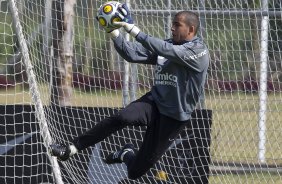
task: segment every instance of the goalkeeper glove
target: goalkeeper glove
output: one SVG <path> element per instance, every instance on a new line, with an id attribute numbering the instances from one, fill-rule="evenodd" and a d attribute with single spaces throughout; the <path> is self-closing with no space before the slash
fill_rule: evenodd
<path id="1" fill-rule="evenodd" d="M 140 30 L 137 26 L 134 25 L 132 17 L 130 16 L 130 12 L 126 4 L 123 4 L 118 7 L 118 9 L 119 13 L 116 15 L 120 17 L 121 21 L 122 22 L 114 22 L 113 24 L 117 26 L 123 27 L 125 30 L 127 32 L 134 37 L 135 37 L 139 34 Z"/>

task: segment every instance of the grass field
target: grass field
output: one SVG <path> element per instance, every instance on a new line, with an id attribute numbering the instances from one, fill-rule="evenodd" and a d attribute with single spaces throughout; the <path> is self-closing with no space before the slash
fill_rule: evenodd
<path id="1" fill-rule="evenodd" d="M 227 162 L 243 162 L 254 163 L 258 162 L 257 153 L 258 155 L 258 144 L 259 136 L 258 138 L 259 104 L 259 98 L 257 94 L 228 94 L 226 95 L 222 95 L 206 96 L 207 107 L 213 110 L 213 120 L 212 133 L 213 137 L 212 142 L 212 154 L 215 159 Z M 282 164 L 281 149 L 282 139 L 280 139 L 282 127 L 281 129 L 282 118 L 281 114 L 282 108 L 282 101 L 279 95 L 269 94 L 268 99 L 269 105 L 267 105 L 267 118 L 266 125 L 267 129 L 266 138 L 266 158 L 268 164 Z"/>
<path id="2" fill-rule="evenodd" d="M 213 161 L 237 163 L 250 164 L 259 164 L 258 157 L 258 126 L 259 98 L 258 94 L 234 93 L 220 93 L 216 94 L 212 93 L 206 93 L 206 107 L 213 110 L 212 140 L 211 153 Z M 268 95 L 267 115 L 266 128 L 267 126 L 266 139 L 266 156 L 266 164 L 282 166 L 281 148 L 282 142 L 281 134 L 282 130 L 282 100 L 281 93 L 273 93 Z M 120 91 L 98 90 L 83 93 L 77 90 L 73 91 L 72 105 L 76 106 L 121 107 L 122 101 L 122 94 Z M 244 183 L 276 183 L 282 183 L 282 178 L 280 174 L 264 173 L 258 173 L 223 175 L 217 175 L 211 176 L 210 183 L 228 183 L 233 184 Z M 31 104 L 31 99 L 28 91 L 23 91 L 18 88 L 5 90 L 0 91 L 0 104 Z M 40 92 L 41 98 L 44 104 L 48 104 L 49 94 L 47 87 L 40 87 Z M 144 92 L 139 92 L 139 97 Z"/>
<path id="3" fill-rule="evenodd" d="M 248 164 L 259 164 L 258 153 L 259 152 L 258 147 L 259 138 L 258 134 L 259 108 L 259 98 L 258 94 L 246 94 L 242 93 L 232 94 L 227 94 L 206 95 L 206 106 L 213 111 L 212 140 L 211 152 L 212 160 L 224 162 Z M 266 164 L 273 165 L 281 168 L 282 163 L 281 148 L 282 142 L 281 135 L 282 129 L 281 125 L 282 121 L 282 101 L 281 94 L 277 93 L 275 94 L 269 94 L 268 99 L 266 128 L 267 126 L 266 139 L 266 152 L 265 156 L 266 160 Z M 219 175 L 211 176 L 210 181 L 211 184 L 219 184 L 223 183 L 236 184 L 242 183 L 243 184 L 249 183 L 256 184 L 267 184 L 271 183 L 278 184 L 282 184 L 282 175 L 277 173 L 276 174 L 268 172 L 252 172 L 254 173 Z"/>
<path id="4" fill-rule="evenodd" d="M 232 184 L 281 184 L 282 182 L 282 176 L 278 174 L 262 173 L 252 173 L 254 174 L 249 174 L 231 175 L 221 175 L 211 176 L 209 182 L 211 184 L 221 184 L 225 183 Z"/>

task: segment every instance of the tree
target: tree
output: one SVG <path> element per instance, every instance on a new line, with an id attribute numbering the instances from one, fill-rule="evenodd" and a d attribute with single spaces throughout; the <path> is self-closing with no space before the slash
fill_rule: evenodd
<path id="1" fill-rule="evenodd" d="M 52 8 L 52 39 L 53 39 L 52 43 L 54 51 L 54 56 L 52 64 L 52 80 L 50 81 L 51 89 L 51 101 L 56 104 L 62 106 L 70 105 L 72 93 L 72 67 L 73 51 L 74 23 L 73 19 L 74 15 L 74 11 L 73 8 L 77 0 L 59 0 L 53 1 Z"/>

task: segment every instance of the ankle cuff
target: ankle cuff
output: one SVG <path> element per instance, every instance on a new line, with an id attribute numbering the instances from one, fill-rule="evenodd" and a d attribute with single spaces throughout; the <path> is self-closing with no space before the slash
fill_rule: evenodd
<path id="1" fill-rule="evenodd" d="M 71 156 L 77 153 L 78 151 L 78 150 L 74 145 L 70 145 L 69 147 L 70 151 L 70 156 Z"/>
<path id="2" fill-rule="evenodd" d="M 129 152 L 135 153 L 134 152 L 132 149 L 125 149 L 121 155 L 120 159 L 122 160 L 120 161 L 124 161 L 124 156 Z"/>

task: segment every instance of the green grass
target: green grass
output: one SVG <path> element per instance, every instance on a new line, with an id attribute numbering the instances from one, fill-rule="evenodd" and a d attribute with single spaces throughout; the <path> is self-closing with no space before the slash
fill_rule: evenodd
<path id="1" fill-rule="evenodd" d="M 78 106 L 101 107 L 120 107 L 122 104 L 122 95 L 121 91 L 108 90 L 102 89 L 93 89 L 92 91 L 88 92 L 82 92 L 79 90 L 75 90 L 74 88 L 71 103 L 72 106 Z M 32 101 L 31 96 L 29 90 L 23 90 L 19 85 L 19 87 L 8 89 L 4 89 L 0 90 L 0 104 L 4 105 L 7 104 L 32 104 Z M 49 104 L 50 94 L 49 89 L 44 85 L 40 85 L 39 88 L 40 94 L 39 92 L 40 98 L 41 100 L 44 105 L 48 105 Z"/>
<path id="2" fill-rule="evenodd" d="M 256 94 L 230 94 L 207 96 L 206 99 L 207 107 L 213 110 L 212 141 L 211 153 L 214 160 L 226 162 L 258 163 L 258 135 L 259 127 L 258 129 L 259 113 L 259 96 Z M 281 134 L 281 128 L 282 118 L 281 114 L 282 106 L 282 101 L 277 94 L 270 94 L 267 101 L 271 103 L 267 107 L 267 118 L 266 125 L 267 129 L 266 138 L 266 159 L 268 164 L 282 164 L 281 149 L 282 139 L 280 138 Z"/>
<path id="3" fill-rule="evenodd" d="M 259 98 L 258 94 L 230 93 L 221 93 L 217 94 L 207 93 L 206 98 L 206 107 L 213 110 L 212 141 L 211 151 L 212 159 L 217 161 L 228 162 L 258 163 L 258 140 Z M 266 140 L 266 159 L 268 164 L 282 164 L 281 149 L 282 141 L 281 136 L 282 128 L 282 115 L 281 117 L 282 105 L 281 94 L 277 93 L 268 96 L 267 117 L 266 125 L 267 129 Z M 104 89 L 95 89 L 90 92 L 82 92 L 79 90 L 73 90 L 72 106 L 109 107 L 122 107 L 122 95 L 121 91 L 108 90 Z M 31 104 L 31 98 L 28 91 L 24 91 L 19 87 L 12 89 L 0 91 L 0 104 Z M 49 102 L 49 89 L 45 86 L 39 86 L 41 99 L 46 106 Z M 137 96 L 144 94 L 144 91 L 139 91 Z"/>
<path id="4" fill-rule="evenodd" d="M 259 98 L 258 94 L 232 93 L 218 93 L 220 94 L 207 93 L 206 98 L 206 107 L 213 110 L 212 139 L 211 152 L 212 160 L 215 161 L 250 164 L 259 164 L 258 155 L 258 142 Z M 280 93 L 273 93 L 268 95 L 267 115 L 266 128 L 267 126 L 266 141 L 266 158 L 267 164 L 271 164 L 282 165 L 281 149 L 282 141 L 281 135 L 282 129 L 282 99 Z M 95 89 L 90 92 L 82 92 L 78 90 L 73 91 L 72 105 L 77 106 L 121 107 L 122 103 L 122 95 L 121 91 L 117 91 L 101 89 Z M 261 173 L 255 173 L 251 174 L 231 175 L 217 175 L 211 176 L 210 183 L 214 184 L 219 183 L 228 183 L 233 184 L 244 183 L 281 183 L 282 179 L 279 174 Z M 19 87 L 14 89 L 4 90 L 0 91 L 0 104 L 31 104 L 31 99 L 28 91 L 24 91 Z M 41 98 L 44 104 L 48 104 L 49 98 L 49 90 L 44 86 L 40 86 L 40 92 Z M 144 94 L 144 91 L 139 91 L 138 96 Z"/>
<path id="5" fill-rule="evenodd" d="M 254 173 L 250 174 L 249 172 L 249 174 L 229 175 L 215 175 L 210 177 L 209 182 L 211 184 L 220 184 L 224 183 L 233 184 L 281 184 L 282 182 L 282 176 L 278 174 L 262 173 Z"/>

